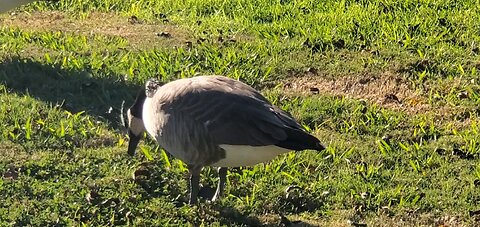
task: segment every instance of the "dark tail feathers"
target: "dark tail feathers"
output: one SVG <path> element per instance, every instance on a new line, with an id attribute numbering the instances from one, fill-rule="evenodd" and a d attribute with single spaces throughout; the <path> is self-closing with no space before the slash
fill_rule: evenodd
<path id="1" fill-rule="evenodd" d="M 321 151 L 325 149 L 325 148 L 317 138 L 310 134 L 300 129 L 295 129 L 291 128 L 286 130 L 287 135 L 288 135 L 287 139 L 276 144 L 276 146 L 277 146 L 288 149 L 297 151 L 306 150 L 314 150 Z"/>

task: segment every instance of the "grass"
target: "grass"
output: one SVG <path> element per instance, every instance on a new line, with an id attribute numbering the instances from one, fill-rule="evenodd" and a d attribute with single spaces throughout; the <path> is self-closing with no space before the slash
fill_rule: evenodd
<path id="1" fill-rule="evenodd" d="M 183 225 L 206 226 L 291 225 L 298 222 L 311 225 L 342 226 L 365 224 L 376 226 L 468 226 L 477 224 L 480 197 L 479 74 L 479 7 L 476 1 L 326 1 L 320 5 L 312 1 L 270 1 L 253 0 L 231 1 L 206 0 L 198 1 L 97 1 L 62 0 L 55 3 L 40 2 L 21 7 L 12 13 L 0 16 L 0 141 L 0 195 L 4 199 L 0 207 L 0 225 L 59 225 L 135 225 L 146 226 Z M 118 118 L 122 101 L 130 104 L 146 79 L 154 77 L 167 81 L 199 74 L 221 74 L 244 81 L 258 89 L 275 104 L 289 111 L 329 147 L 322 152 L 307 151 L 283 155 L 269 163 L 230 170 L 226 198 L 216 203 L 203 202 L 191 208 L 183 203 L 187 200 L 186 168 L 183 163 L 171 157 L 149 140 L 143 142 L 136 157 L 131 159 L 126 153 L 127 139 Z M 206 168 L 202 174 L 202 197 L 209 197 L 217 181 L 214 169 Z"/>

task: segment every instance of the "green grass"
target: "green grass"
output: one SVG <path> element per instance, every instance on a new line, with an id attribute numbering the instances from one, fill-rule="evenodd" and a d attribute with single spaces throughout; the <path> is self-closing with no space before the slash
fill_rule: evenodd
<path id="1" fill-rule="evenodd" d="M 190 1 L 117 0 L 99 1 L 62 0 L 56 3 L 41 2 L 22 7 L 14 14 L 0 15 L 0 132 L 0 225 L 68 226 L 129 225 L 152 226 L 177 225 L 213 226 L 288 225 L 281 217 L 314 225 L 347 226 L 362 223 L 376 226 L 475 225 L 479 218 L 472 211 L 480 210 L 480 140 L 479 129 L 480 117 L 479 50 L 480 8 L 477 1 L 325 1 L 319 4 L 314 1 L 212 0 Z M 168 155 L 149 140 L 142 143 L 136 158 L 126 155 L 127 140 L 119 120 L 120 107 L 124 99 L 128 106 L 146 79 L 154 77 L 167 81 L 199 74 L 219 74 L 242 80 L 258 89 L 275 104 L 289 111 L 328 147 L 324 152 L 307 151 L 283 155 L 269 163 L 230 170 L 226 198 L 213 204 L 204 200 L 196 207 L 187 206 L 187 171 L 183 163 Z M 202 174 L 202 196 L 210 195 L 217 181 L 214 169 L 205 168 Z M 374 85 L 375 81 L 402 84 L 392 89 Z M 400 98 L 399 102 L 387 102 L 392 93 Z M 307 93 L 314 86 L 320 90 L 319 94 Z M 306 90 L 297 89 L 288 84 L 306 86 Z M 171 34 L 170 38 L 157 35 L 165 31 Z"/>

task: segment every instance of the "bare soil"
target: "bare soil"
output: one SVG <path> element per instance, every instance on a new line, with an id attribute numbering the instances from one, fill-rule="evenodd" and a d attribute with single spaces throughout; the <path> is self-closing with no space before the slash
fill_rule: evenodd
<path id="1" fill-rule="evenodd" d="M 404 78 L 397 74 L 386 72 L 380 75 L 367 75 L 347 76 L 332 78 L 327 78 L 319 74 L 306 73 L 304 76 L 291 77 L 283 81 L 283 88 L 288 92 L 299 93 L 305 95 L 326 94 L 368 101 L 366 102 L 374 103 L 382 107 L 414 114 L 431 112 L 435 115 L 444 117 L 450 115 L 458 109 L 453 106 L 436 106 L 429 104 L 428 97 L 416 90 L 412 88 L 411 84 Z"/>

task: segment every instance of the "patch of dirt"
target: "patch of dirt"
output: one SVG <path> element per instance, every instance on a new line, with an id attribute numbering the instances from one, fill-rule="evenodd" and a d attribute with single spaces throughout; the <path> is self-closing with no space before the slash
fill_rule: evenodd
<path id="1" fill-rule="evenodd" d="M 20 145 L 12 143 L 13 142 L 7 141 L 1 141 L 0 144 L 0 156 L 1 156 L 0 160 L 5 160 L 14 159 L 14 158 L 19 156 L 19 155 L 24 153 L 24 150 Z"/>
<path id="2" fill-rule="evenodd" d="M 11 165 L 21 165 L 21 163 L 23 163 L 27 160 L 39 160 L 43 158 L 43 156 L 49 153 L 42 152 L 38 152 L 26 151 L 24 147 L 23 147 L 19 144 L 13 142 L 7 141 L 0 141 L 0 162 L 5 162 L 10 164 Z M 0 175 L 1 177 L 1 173 L 0 171 Z"/>
<path id="3" fill-rule="evenodd" d="M 317 73 L 313 74 L 308 71 L 306 76 L 291 77 L 283 81 L 283 87 L 287 92 L 300 93 L 304 95 L 326 94 L 363 100 L 377 104 L 382 107 L 406 112 L 416 114 L 435 110 L 435 114 L 444 115 L 451 113 L 454 107 L 448 106 L 438 107 L 434 107 L 428 104 L 428 98 L 411 88 L 408 81 L 400 76 L 387 72 L 380 75 L 370 75 L 348 76 L 333 78 L 324 77 Z"/>
<path id="4" fill-rule="evenodd" d="M 74 18 L 62 12 L 54 11 L 49 12 L 38 12 L 14 14 L 7 17 L 1 17 L 0 22 L 2 27 L 17 27 L 25 30 L 42 32 L 47 31 L 55 31 L 70 32 L 75 34 L 88 35 L 92 35 L 96 34 L 100 35 L 121 37 L 127 40 L 131 46 L 137 49 L 157 47 L 164 47 L 187 46 L 187 41 L 193 39 L 186 30 L 174 25 L 167 23 L 149 24 L 134 16 L 126 17 L 112 13 L 108 13 L 92 12 L 83 19 Z"/>

